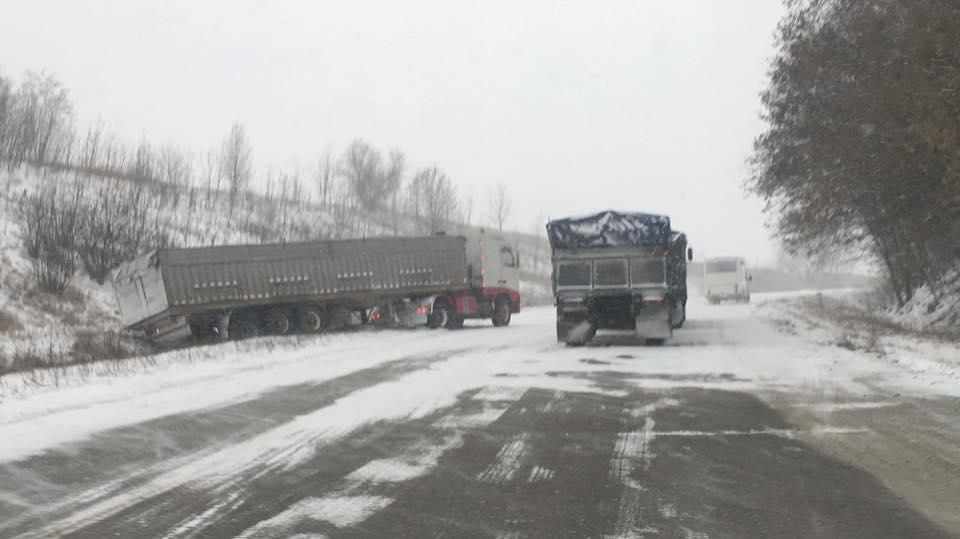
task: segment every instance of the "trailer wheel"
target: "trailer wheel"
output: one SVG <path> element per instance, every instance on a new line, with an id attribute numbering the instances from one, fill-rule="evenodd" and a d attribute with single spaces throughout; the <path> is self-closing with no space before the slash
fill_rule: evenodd
<path id="1" fill-rule="evenodd" d="M 221 341 L 227 341 L 230 337 L 229 333 L 230 321 L 230 312 L 225 313 L 219 313 L 212 315 L 212 320 L 210 329 L 215 339 Z"/>
<path id="2" fill-rule="evenodd" d="M 208 317 L 195 315 L 188 318 L 189 327 L 192 335 L 195 339 L 200 340 L 210 337 L 215 331 L 214 327 L 215 321 Z"/>
<path id="3" fill-rule="evenodd" d="M 321 333 L 325 330 L 327 324 L 324 316 L 318 309 L 312 308 L 306 308 L 301 313 L 300 317 L 301 327 L 303 332 L 312 334 Z"/>
<path id="4" fill-rule="evenodd" d="M 661 338 L 647 338 L 644 343 L 648 346 L 663 346 L 665 343 L 665 339 Z"/>
<path id="5" fill-rule="evenodd" d="M 450 307 L 445 300 L 438 300 L 434 302 L 432 311 L 428 318 L 427 324 L 429 328 L 434 329 L 445 327 L 450 323 L 451 317 Z"/>
<path id="6" fill-rule="evenodd" d="M 274 308 L 267 312 L 264 318 L 266 332 L 272 335 L 286 335 L 291 330 L 291 324 L 287 310 L 282 308 Z"/>
<path id="7" fill-rule="evenodd" d="M 510 301 L 506 298 L 501 296 L 496 299 L 492 320 L 494 327 L 503 327 L 509 325 L 512 317 L 512 313 Z"/>

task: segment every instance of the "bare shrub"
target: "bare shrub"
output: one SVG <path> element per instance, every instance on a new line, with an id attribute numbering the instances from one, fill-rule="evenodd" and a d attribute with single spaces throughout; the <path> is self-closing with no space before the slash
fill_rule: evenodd
<path id="1" fill-rule="evenodd" d="M 45 347 L 41 346 L 34 346 L 24 350 L 15 350 L 1 372 L 10 372 L 29 371 L 41 369 L 61 364 L 64 360 L 64 355 L 52 344 Z"/>
<path id="2" fill-rule="evenodd" d="M 71 192 L 65 195 L 55 186 L 43 188 L 36 193 L 22 195 L 20 203 L 20 213 L 24 245 L 31 260 L 34 277 L 39 287 L 47 292 L 62 293 L 70 282 L 77 270 L 76 238 L 80 220 L 80 207 L 83 196 L 82 186 L 78 183 Z"/>
<path id="3" fill-rule="evenodd" d="M 134 356 L 137 352 L 136 346 L 131 339 L 116 331 L 82 331 L 77 333 L 75 341 L 70 351 L 70 363 L 86 363 L 103 360 L 125 359 Z"/>
<path id="4" fill-rule="evenodd" d="M 101 186 L 96 195 L 81 208 L 82 226 L 78 232 L 78 254 L 87 273 L 100 284 L 104 283 L 111 270 L 121 263 L 140 254 L 147 247 L 165 243 L 162 233 L 151 218 L 150 200 L 143 184 L 136 183 L 123 185 L 119 182 L 112 182 Z"/>

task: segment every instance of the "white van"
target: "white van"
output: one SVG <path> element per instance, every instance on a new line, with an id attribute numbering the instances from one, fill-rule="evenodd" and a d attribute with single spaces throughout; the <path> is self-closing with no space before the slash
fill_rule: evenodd
<path id="1" fill-rule="evenodd" d="M 707 299 L 710 303 L 716 303 L 725 300 L 733 300 L 739 302 L 750 302 L 750 283 L 752 276 L 747 272 L 745 259 L 738 257 L 721 257 L 706 260 L 704 267 L 704 288 Z"/>

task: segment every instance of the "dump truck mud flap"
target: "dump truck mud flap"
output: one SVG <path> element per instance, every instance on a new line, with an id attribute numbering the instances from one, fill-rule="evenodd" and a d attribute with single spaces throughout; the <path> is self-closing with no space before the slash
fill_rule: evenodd
<path id="1" fill-rule="evenodd" d="M 635 318 L 635 325 L 634 330 L 637 337 L 647 339 L 666 339 L 672 337 L 672 324 L 669 305 L 663 303 L 645 303 L 642 308 L 637 311 Z"/>

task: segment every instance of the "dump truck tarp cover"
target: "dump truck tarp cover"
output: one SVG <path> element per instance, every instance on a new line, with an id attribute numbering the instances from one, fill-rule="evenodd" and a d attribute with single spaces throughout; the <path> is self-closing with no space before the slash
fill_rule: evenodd
<path id="1" fill-rule="evenodd" d="M 567 218 L 550 221 L 547 225 L 548 238 L 553 249 L 570 249 L 604 247 L 624 247 L 666 245 L 671 242 L 671 225 L 669 216 L 633 212 L 627 213 L 609 210 L 592 215 L 576 218 Z"/>

